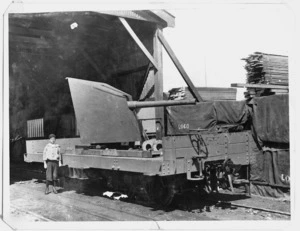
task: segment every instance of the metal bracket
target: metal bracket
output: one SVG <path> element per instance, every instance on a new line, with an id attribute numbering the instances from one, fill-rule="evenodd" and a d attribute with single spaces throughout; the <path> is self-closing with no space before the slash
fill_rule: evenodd
<path id="1" fill-rule="evenodd" d="M 191 175 L 192 171 L 192 167 L 193 163 L 194 163 L 196 162 L 192 159 L 187 159 L 186 166 L 187 166 L 186 170 L 187 176 L 187 180 L 197 181 L 199 180 L 203 180 L 204 178 L 204 176 L 202 172 L 203 170 L 203 163 L 202 158 L 193 158 L 196 159 L 198 164 L 199 164 L 199 177 L 192 177 Z"/>
<path id="2" fill-rule="evenodd" d="M 170 175 L 170 163 L 168 161 L 164 161 L 162 164 L 162 174 L 165 175 Z"/>

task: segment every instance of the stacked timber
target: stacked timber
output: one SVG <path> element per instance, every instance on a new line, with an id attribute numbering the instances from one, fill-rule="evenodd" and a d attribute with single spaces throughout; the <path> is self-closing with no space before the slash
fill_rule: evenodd
<path id="1" fill-rule="evenodd" d="M 203 100 L 204 101 L 226 100 L 236 100 L 236 94 L 237 90 L 234 88 L 229 88 L 209 87 L 196 87 L 196 89 Z M 188 87 L 183 87 L 179 88 L 174 88 L 169 91 L 169 100 L 188 100 L 193 99 L 193 97 Z"/>
<path id="2" fill-rule="evenodd" d="M 186 98 L 186 91 L 184 87 L 180 87 L 182 88 L 173 88 L 170 90 L 169 90 L 168 94 L 169 92 L 169 98 L 167 99 L 172 100 L 182 100 Z"/>
<path id="3" fill-rule="evenodd" d="M 284 94 L 288 93 L 288 56 L 269 54 L 258 52 L 256 52 L 241 60 L 246 60 L 245 68 L 247 72 L 247 77 L 246 82 L 248 83 L 243 85 L 247 88 L 247 92 L 244 93 L 246 98 L 270 95 L 275 94 Z M 266 85 L 268 87 L 262 87 Z"/>
<path id="4" fill-rule="evenodd" d="M 249 55 L 249 57 L 242 59 L 246 61 L 245 68 L 247 72 L 247 83 L 252 84 L 266 84 L 279 85 L 283 85 L 288 86 L 288 56 L 261 53 L 256 51 L 254 54 Z"/>

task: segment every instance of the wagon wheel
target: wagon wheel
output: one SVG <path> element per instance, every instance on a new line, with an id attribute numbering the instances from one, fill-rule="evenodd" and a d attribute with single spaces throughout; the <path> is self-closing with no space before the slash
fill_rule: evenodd
<path id="1" fill-rule="evenodd" d="M 132 185 L 134 186 L 130 186 L 127 191 L 126 194 L 127 192 L 128 198 L 129 200 L 133 201 L 136 197 L 138 191 L 136 186 Z"/>
<path id="2" fill-rule="evenodd" d="M 147 191 L 148 195 L 152 202 L 161 207 L 166 207 L 170 205 L 176 193 L 175 185 L 173 182 L 165 181 L 160 177 L 154 177 L 147 185 Z"/>

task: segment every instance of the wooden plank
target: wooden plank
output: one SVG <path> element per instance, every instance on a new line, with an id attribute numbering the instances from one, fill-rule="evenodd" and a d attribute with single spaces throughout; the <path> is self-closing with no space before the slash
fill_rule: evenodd
<path id="1" fill-rule="evenodd" d="M 235 88 L 227 88 L 207 87 L 196 87 L 197 90 L 201 97 L 202 97 L 203 101 L 226 100 L 236 100 L 236 95 L 237 89 Z M 169 91 L 169 99 L 173 100 L 176 99 L 192 99 L 194 98 L 187 87 L 183 88 L 174 88 Z"/>
<path id="2" fill-rule="evenodd" d="M 285 89 L 272 89 L 269 91 L 276 93 L 289 93 L 289 91 Z"/>
<path id="3" fill-rule="evenodd" d="M 180 73 L 184 80 L 188 86 L 192 94 L 196 100 L 198 102 L 202 102 L 203 100 L 199 94 L 197 90 L 194 85 L 185 71 L 183 67 L 177 58 L 175 54 L 161 32 L 159 30 L 158 35 L 158 37 L 160 41 L 166 50 L 170 57 L 173 62 Z"/>
<path id="4" fill-rule="evenodd" d="M 258 52 L 254 52 L 256 53 L 249 55 L 249 57 L 244 59 L 246 62 L 245 68 L 247 72 L 247 83 L 254 83 L 258 84 L 259 83 L 263 84 L 284 85 L 288 85 L 288 56 L 280 56 L 271 54 L 267 54 Z"/>
<path id="5" fill-rule="evenodd" d="M 149 75 L 152 68 L 152 65 L 149 61 L 147 68 L 147 69 L 144 74 L 143 82 L 142 86 L 143 86 L 140 91 L 138 95 L 139 95 L 139 100 L 143 101 L 144 100 L 147 98 L 149 98 L 153 95 L 154 89 L 154 78 L 153 69 L 151 75 Z"/>
<path id="6" fill-rule="evenodd" d="M 249 84 L 237 83 L 233 83 L 232 82 L 231 87 L 243 88 L 247 87 L 248 88 L 252 88 L 269 89 L 289 89 L 289 86 L 274 85 L 268 84 Z"/>
<path id="7" fill-rule="evenodd" d="M 132 29 L 126 20 L 125 18 L 119 17 L 119 19 L 125 28 L 131 36 L 135 41 L 140 48 L 146 56 L 156 69 L 158 69 L 158 68 L 157 64 L 152 56 L 144 45 Z"/>
<path id="8" fill-rule="evenodd" d="M 153 40 L 153 48 L 155 61 L 158 65 L 158 69 L 155 71 L 156 70 L 151 70 L 154 74 L 154 94 L 155 100 L 163 100 L 163 75 L 162 46 L 158 39 L 158 34 L 161 29 L 157 27 Z M 156 128 L 156 139 L 161 140 L 164 135 L 165 128 L 164 121 L 164 108 L 162 107 L 157 107 L 155 108 Z"/>

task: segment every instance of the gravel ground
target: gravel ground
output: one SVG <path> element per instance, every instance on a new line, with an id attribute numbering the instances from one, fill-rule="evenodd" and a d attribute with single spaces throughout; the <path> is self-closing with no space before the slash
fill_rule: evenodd
<path id="1" fill-rule="evenodd" d="M 158 209 L 135 202 L 123 200 L 122 201 L 109 198 L 103 196 L 105 189 L 96 183 L 85 180 L 72 179 L 66 178 L 64 185 L 64 189 L 60 189 L 58 194 L 51 193 L 47 195 L 44 194 L 44 190 L 45 184 L 43 180 L 44 175 L 37 171 L 24 171 L 22 169 L 11 171 L 10 199 L 11 207 L 10 215 L 12 221 L 27 221 L 31 222 L 50 221 L 187 221 L 220 220 L 290 220 L 289 216 L 266 212 L 249 208 L 244 208 L 236 205 L 254 206 L 259 207 L 288 212 L 290 211 L 290 202 L 252 196 L 251 199 L 243 194 L 233 194 L 228 191 L 222 191 L 218 194 L 209 195 L 200 197 L 192 194 L 177 196 L 169 208 L 162 209 Z"/>

